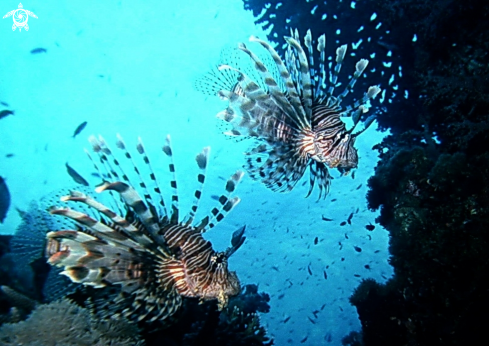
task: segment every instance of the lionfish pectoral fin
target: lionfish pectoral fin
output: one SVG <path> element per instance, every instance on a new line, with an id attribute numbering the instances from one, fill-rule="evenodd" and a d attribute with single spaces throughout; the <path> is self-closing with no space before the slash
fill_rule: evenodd
<path id="1" fill-rule="evenodd" d="M 309 197 L 314 187 L 316 182 L 320 190 L 318 200 L 322 198 L 320 197 L 326 198 L 327 194 L 328 194 L 332 178 L 326 165 L 323 163 L 315 161 L 312 161 L 309 166 L 310 172 L 310 185 L 309 190 L 305 198 Z"/>
<path id="2" fill-rule="evenodd" d="M 262 181 L 266 186 L 274 191 L 285 192 L 292 190 L 303 175 L 307 166 L 308 158 L 301 155 L 296 147 L 287 145 L 276 145 L 273 147 L 267 146 L 265 152 L 262 144 L 247 154 L 247 164 L 246 168 L 253 179 Z M 263 154 L 268 154 L 268 158 L 263 163 Z M 260 154 L 256 154 L 258 151 Z"/>

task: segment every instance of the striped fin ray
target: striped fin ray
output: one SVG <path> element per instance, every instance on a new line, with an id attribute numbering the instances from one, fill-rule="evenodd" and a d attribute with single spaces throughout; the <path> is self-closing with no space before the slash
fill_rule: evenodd
<path id="1" fill-rule="evenodd" d="M 311 83 L 311 78 L 307 58 L 305 53 L 301 46 L 297 40 L 291 37 L 285 37 L 285 39 L 290 46 L 294 48 L 297 53 L 298 60 L 300 69 L 300 73 L 301 83 L 299 83 L 300 87 L 302 91 L 302 96 L 305 112 L 308 119 L 311 119 L 311 109 L 313 101 L 313 87 Z"/>
<path id="2" fill-rule="evenodd" d="M 98 139 L 95 136 L 91 135 L 88 140 L 92 146 L 93 151 L 99 156 L 99 159 L 105 171 L 105 175 L 111 180 L 123 180 L 129 184 L 131 184 L 127 176 L 122 169 L 117 159 L 113 157 L 112 152 L 101 135 Z M 119 171 L 119 174 L 112 165 L 113 163 Z M 109 158 L 112 158 L 112 164 L 109 159 Z"/>
<path id="3" fill-rule="evenodd" d="M 153 239 L 158 241 L 159 245 L 165 247 L 164 239 L 159 235 L 160 227 L 158 221 L 158 217 L 152 213 L 152 210 L 147 207 L 135 189 L 123 182 L 119 182 L 109 183 L 107 182 L 100 186 L 95 191 L 100 192 L 107 190 L 111 191 L 116 191 L 120 196 L 127 206 L 129 206 L 139 218 Z"/>
<path id="4" fill-rule="evenodd" d="M 248 54 L 255 64 L 255 67 L 262 77 L 264 82 L 269 90 L 271 97 L 274 101 L 283 111 L 290 119 L 295 125 L 299 130 L 307 126 L 307 122 L 303 122 L 301 117 L 297 114 L 295 110 L 289 102 L 278 86 L 277 83 L 261 60 L 243 44 L 239 44 L 239 49 Z"/>
<path id="5" fill-rule="evenodd" d="M 170 223 L 178 223 L 179 219 L 179 206 L 178 193 L 176 175 L 175 167 L 173 158 L 173 154 L 171 146 L 171 140 L 170 135 L 166 135 L 166 143 L 161 150 L 170 158 L 169 170 L 172 174 L 172 179 L 170 183 L 172 190 L 172 195 L 171 199 L 172 205 L 172 211 L 170 217 Z"/>
<path id="6" fill-rule="evenodd" d="M 361 59 L 356 63 L 355 68 L 356 69 L 353 76 L 345 89 L 338 97 L 339 102 L 349 93 L 352 91 L 355 84 L 358 79 L 362 74 L 368 65 L 368 60 L 366 59 Z"/>
<path id="7" fill-rule="evenodd" d="M 49 210 L 49 212 L 54 215 L 61 215 L 70 219 L 71 219 L 83 227 L 87 227 L 95 235 L 106 242 L 115 246 L 121 246 L 129 248 L 131 247 L 140 251 L 144 251 L 144 247 L 133 240 L 127 237 L 124 233 L 119 230 L 114 229 L 103 223 L 94 219 L 87 215 L 69 208 L 62 208 L 54 207 Z"/>
<path id="8" fill-rule="evenodd" d="M 96 162 L 92 157 L 92 156 L 88 150 L 84 149 L 85 152 L 89 159 L 93 165 L 95 170 L 102 180 L 102 184 L 105 177 L 106 177 L 110 179 L 111 175 L 107 169 L 108 168 L 104 165 L 104 170 L 102 170 Z M 110 190 L 110 194 L 114 203 L 114 208 L 116 208 L 119 214 L 123 214 L 125 211 L 125 209 L 122 203 L 118 200 L 114 194 Z M 101 161 L 102 165 L 104 163 Z M 100 155 L 99 152 L 98 155 Z"/>
<path id="9" fill-rule="evenodd" d="M 315 80 L 316 73 L 314 69 L 314 58 L 312 44 L 312 36 L 311 31 L 309 28 L 308 30 L 305 37 L 304 38 L 304 43 L 308 50 L 309 64 L 310 81 L 311 81 L 312 90 L 314 90 L 316 81 Z"/>
<path id="10" fill-rule="evenodd" d="M 201 220 L 200 224 L 195 228 L 203 233 L 214 227 L 218 223 L 237 205 L 240 201 L 239 197 L 230 197 L 241 180 L 244 175 L 243 172 L 238 170 L 228 179 L 226 185 L 226 189 L 227 195 L 220 195 L 219 200 L 220 208 L 216 207 L 211 210 L 211 216 L 207 216 Z"/>
<path id="11" fill-rule="evenodd" d="M 156 273 L 156 277 L 141 283 L 136 288 L 131 291 L 126 290 L 121 292 L 113 287 L 106 287 L 100 288 L 90 291 L 90 297 L 87 303 L 88 307 L 101 319 L 117 319 L 123 317 L 136 322 L 144 321 L 153 322 L 158 320 L 166 322 L 181 306 L 182 302 L 182 298 L 172 286 L 161 284 Z"/>
<path id="12" fill-rule="evenodd" d="M 144 267 L 143 263 L 153 256 L 151 253 L 118 244 L 114 245 L 94 235 L 79 231 L 66 230 L 47 233 L 48 244 L 47 253 L 49 257 L 48 261 L 51 265 L 64 267 L 62 274 L 70 278 L 73 282 L 98 288 L 113 284 L 122 284 L 122 290 L 129 293 L 140 287 L 142 271 Z"/>
<path id="13" fill-rule="evenodd" d="M 291 191 L 304 174 L 309 159 L 306 155 L 301 155 L 300 151 L 294 146 L 290 144 L 277 145 L 273 147 L 266 144 L 261 144 L 246 154 L 247 158 L 247 164 L 246 169 L 254 180 L 260 180 L 269 188 L 274 191 L 284 192 Z M 268 157 L 264 161 L 263 154 L 268 154 Z"/>
<path id="14" fill-rule="evenodd" d="M 118 215 L 114 212 L 101 203 L 95 200 L 91 197 L 81 192 L 77 191 L 70 191 L 70 195 L 62 197 L 61 200 L 65 202 L 68 201 L 74 201 L 83 203 L 93 208 L 108 218 L 117 226 L 131 239 L 143 246 L 151 248 L 154 241 L 144 233 L 142 229 L 135 226 L 122 217 Z"/>
<path id="15" fill-rule="evenodd" d="M 309 190 L 305 198 L 309 197 L 312 192 L 313 188 L 316 183 L 319 188 L 319 193 L 318 200 L 320 200 L 322 196 L 325 198 L 329 192 L 330 187 L 332 178 L 327 167 L 324 163 L 316 161 L 311 161 L 309 166 L 310 174 L 310 185 Z"/>
<path id="16" fill-rule="evenodd" d="M 267 49 L 273 60 L 277 68 L 285 86 L 285 90 L 290 100 L 291 105 L 294 107 L 296 116 L 301 119 L 300 122 L 305 124 L 304 128 L 305 127 L 310 126 L 304 109 L 301 102 L 300 97 L 291 76 L 284 63 L 278 54 L 273 47 L 271 47 L 268 43 L 253 36 L 249 38 L 251 42 L 257 42 Z"/>
<path id="17" fill-rule="evenodd" d="M 224 133 L 231 136 L 249 136 L 253 137 L 266 136 L 270 136 L 274 132 L 266 132 L 268 127 L 259 126 L 271 118 L 281 123 L 285 120 L 280 115 L 284 113 L 265 91 L 264 91 L 253 81 L 246 76 L 246 74 L 242 74 L 239 82 L 242 87 L 244 92 L 244 96 L 229 91 L 221 90 L 219 93 L 221 98 L 229 100 L 230 104 L 229 108 L 219 113 L 217 117 L 233 125 L 233 130 Z M 286 125 L 299 133 L 301 127 Z M 223 65 L 221 68 L 228 68 L 232 69 L 232 67 Z"/>
<path id="18" fill-rule="evenodd" d="M 190 210 L 184 221 L 185 224 L 188 225 L 192 224 L 193 221 L 197 212 L 204 184 L 210 149 L 210 147 L 205 147 L 196 157 L 196 161 L 200 171 L 197 177 L 198 182 L 200 186 L 195 190 L 194 195 L 194 199 Z"/>
<path id="19" fill-rule="evenodd" d="M 315 101 L 320 103 L 320 100 L 325 97 L 324 85 L 322 84 L 327 82 L 326 76 L 325 65 L 325 53 L 326 37 L 323 33 L 318 39 L 317 49 L 320 54 L 319 57 L 319 61 L 318 82 L 317 87 L 315 95 Z"/>
<path id="20" fill-rule="evenodd" d="M 327 92 L 327 96 L 330 97 L 333 95 L 334 91 L 337 81 L 339 73 L 340 73 L 343 61 L 346 54 L 347 49 L 347 45 L 343 45 L 339 47 L 338 47 L 336 51 L 336 64 L 332 73 L 331 78 L 331 82 L 330 87 L 329 87 Z"/>
<path id="21" fill-rule="evenodd" d="M 381 91 L 380 87 L 378 86 L 370 86 L 367 91 L 362 98 L 358 100 L 351 106 L 346 108 L 345 113 L 350 112 L 354 109 L 363 106 L 365 106 L 370 99 L 374 99 Z M 368 109 L 366 106 L 363 112 L 364 114 Z"/>
<path id="22" fill-rule="evenodd" d="M 117 134 L 117 140 L 116 145 L 119 149 L 123 151 L 126 159 L 130 162 L 139 182 L 138 185 L 142 190 L 144 199 L 152 214 L 154 215 L 158 215 L 151 195 L 136 163 L 135 163 L 131 154 L 127 149 L 125 142 L 120 134 Z M 130 183 L 128 178 L 127 182 L 128 182 L 130 186 L 135 186 Z M 162 215 L 163 217 L 167 215 Z M 138 149 L 139 151 L 139 144 Z M 122 166 L 121 169 L 122 171 Z"/>
<path id="23" fill-rule="evenodd" d="M 154 185 L 154 189 L 153 187 L 154 192 L 158 195 L 159 199 L 159 203 L 161 210 L 163 214 L 158 216 L 162 219 L 168 218 L 168 214 L 164 200 L 155 172 L 147 155 L 141 137 L 138 138 L 137 150 L 139 154 L 143 157 L 143 160 L 149 169 L 150 173 L 150 178 Z"/>

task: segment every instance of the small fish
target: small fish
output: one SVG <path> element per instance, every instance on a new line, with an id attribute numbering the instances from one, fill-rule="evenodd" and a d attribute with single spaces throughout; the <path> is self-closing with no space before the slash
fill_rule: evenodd
<path id="1" fill-rule="evenodd" d="M 333 221 L 333 219 L 328 218 L 324 217 L 324 214 L 322 217 L 323 222 L 324 221 Z"/>
<path id="2" fill-rule="evenodd" d="M 370 223 L 368 224 L 370 225 L 366 225 L 365 228 L 369 231 L 373 231 L 375 228 L 375 226 Z"/>
<path id="3" fill-rule="evenodd" d="M 323 270 L 323 274 L 325 279 L 327 280 L 328 276 L 326 270 Z"/>
<path id="4" fill-rule="evenodd" d="M 214 200 L 218 201 L 219 200 L 219 196 L 217 195 L 211 195 L 210 197 Z"/>
<path id="5" fill-rule="evenodd" d="M 85 127 L 86 127 L 87 123 L 87 121 L 82 122 L 79 126 L 78 124 L 78 126 L 75 130 L 73 135 L 72 138 L 74 138 L 79 134 L 80 134 Z"/>
<path id="6" fill-rule="evenodd" d="M 332 199 L 331 202 L 333 202 L 337 201 L 337 199 Z"/>
<path id="7" fill-rule="evenodd" d="M 375 254 L 380 252 L 380 250 L 375 250 L 374 252 Z"/>
<path id="8" fill-rule="evenodd" d="M 270 268 L 276 271 L 279 272 L 279 268 L 276 266 L 273 266 Z"/>
<path id="9" fill-rule="evenodd" d="M 360 186 L 357 186 L 356 190 L 359 190 L 362 186 L 362 184 L 358 185 Z"/>
<path id="10" fill-rule="evenodd" d="M 354 214 L 353 211 L 349 216 L 347 220 L 348 224 L 352 225 L 351 224 L 351 221 Z"/>
<path id="11" fill-rule="evenodd" d="M 288 322 L 289 321 L 291 317 L 289 316 L 287 317 L 282 321 L 284 324 Z"/>
<path id="12" fill-rule="evenodd" d="M 304 343 L 307 341 L 308 337 L 307 335 L 305 338 L 304 338 L 299 342 Z"/>
<path id="13" fill-rule="evenodd" d="M 307 316 L 310 322 L 314 324 L 316 324 L 316 322 L 308 316 Z"/>
<path id="14" fill-rule="evenodd" d="M 5 180 L 4 178 L 0 177 L 0 224 L 1 222 L 2 224 L 5 219 L 9 209 L 11 200 L 11 196 Z"/>
<path id="15" fill-rule="evenodd" d="M 355 180 L 355 172 L 357 171 L 353 171 L 351 176 L 353 180 L 354 178 Z"/>
<path id="16" fill-rule="evenodd" d="M 317 245 L 318 243 L 318 237 L 315 237 L 314 241 L 314 245 Z"/>
<path id="17" fill-rule="evenodd" d="M 31 54 L 34 54 L 47 53 L 47 49 L 43 48 L 39 47 L 41 48 L 35 48 L 30 51 Z"/>
<path id="18" fill-rule="evenodd" d="M 348 223 L 345 221 L 344 221 L 340 223 L 340 226 L 344 226 Z"/>
<path id="19" fill-rule="evenodd" d="M 89 186 L 89 183 L 77 172 L 67 163 L 66 164 L 65 163 L 66 167 L 68 173 L 73 179 L 76 183 L 86 186 Z"/>
<path id="20" fill-rule="evenodd" d="M 369 270 L 371 269 L 370 265 L 366 264 L 365 266 L 364 264 L 364 268 L 368 270 Z"/>
<path id="21" fill-rule="evenodd" d="M 350 239 L 349 238 L 346 232 L 344 235 L 346 239 Z"/>
<path id="22" fill-rule="evenodd" d="M 367 235 L 369 240 L 371 240 L 373 238 L 369 235 Z"/>
<path id="23" fill-rule="evenodd" d="M 311 272 L 310 263 L 307 268 L 310 276 L 311 274 L 312 276 L 312 270 Z"/>
<path id="24" fill-rule="evenodd" d="M 14 111 L 8 110 L 4 110 L 0 111 L 0 119 L 1 119 L 9 115 L 14 115 Z"/>
<path id="25" fill-rule="evenodd" d="M 11 158 L 15 155 L 13 153 L 9 153 L 4 156 L 7 158 Z"/>
<path id="26" fill-rule="evenodd" d="M 358 274 L 354 274 L 354 276 L 359 278 L 360 277 L 362 276 Z"/>
<path id="27" fill-rule="evenodd" d="M 362 249 L 360 247 L 356 246 L 354 246 L 355 251 L 358 252 L 362 252 Z"/>

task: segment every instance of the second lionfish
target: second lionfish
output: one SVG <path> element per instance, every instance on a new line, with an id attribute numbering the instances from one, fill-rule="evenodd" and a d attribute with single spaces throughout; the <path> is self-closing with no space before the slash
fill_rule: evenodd
<path id="1" fill-rule="evenodd" d="M 236 274 L 228 270 L 228 259 L 244 242 L 244 227 L 237 230 L 233 235 L 231 247 L 222 252 L 214 251 L 211 243 L 203 238 L 202 234 L 212 228 L 226 216 L 241 199 L 231 196 L 243 175 L 239 170 L 226 182 L 226 192 L 218 199 L 219 205 L 197 223 L 195 219 L 204 182 L 209 153 L 208 147 L 195 157 L 200 170 L 190 212 L 182 220 L 179 213 L 179 199 L 169 138 L 162 151 L 170 158 L 169 170 L 173 174 L 171 204 L 165 204 L 155 173 L 141 141 L 137 144 L 137 150 L 151 180 L 150 184 L 146 185 L 141 172 L 143 167 L 138 166 L 120 136 L 116 146 L 123 151 L 125 157 L 134 171 L 137 181 L 131 183 L 123 167 L 102 138 L 91 137 L 90 141 L 99 161 L 95 166 L 106 181 L 95 190 L 109 195 L 114 208 L 110 208 L 85 192 L 73 191 L 60 199 L 70 205 L 78 205 L 77 209 L 64 206 L 50 207 L 51 214 L 64 216 L 66 221 L 60 230 L 48 232 L 45 254 L 51 265 L 63 268 L 62 273 L 73 282 L 91 287 L 91 306 L 99 316 L 113 318 L 119 316 L 135 321 L 165 321 L 179 310 L 185 298 L 197 298 L 201 300 L 217 300 L 220 310 L 226 305 L 229 297 L 236 295 L 240 292 L 240 284 Z M 139 186 L 142 196 L 134 187 Z"/>
<path id="2" fill-rule="evenodd" d="M 224 53 L 222 64 L 198 81 L 197 88 L 206 93 L 216 95 L 229 102 L 228 108 L 219 113 L 218 117 L 232 126 L 226 135 L 258 139 L 258 144 L 245 154 L 247 163 L 245 167 L 253 179 L 262 181 L 271 190 L 283 192 L 292 190 L 308 168 L 310 172 L 310 187 L 307 196 L 311 194 L 316 181 L 320 190 L 319 197 L 328 193 L 331 179 L 328 168 L 336 168 L 343 174 L 357 167 L 358 161 L 355 139 L 373 122 L 375 115 L 362 119 L 369 108 L 370 102 L 380 91 L 379 86 L 371 86 L 365 94 L 347 107 L 341 106 L 342 101 L 353 89 L 356 82 L 363 74 L 368 64 L 368 60 L 362 59 L 356 63 L 355 71 L 344 91 L 335 97 L 334 92 L 347 49 L 346 45 L 337 48 L 334 68 L 326 58 L 325 51 L 326 39 L 324 34 L 317 41 L 318 66 L 315 62 L 311 31 L 307 32 L 304 41 L 305 49 L 301 44 L 297 30 L 289 37 L 284 37 L 288 45 L 284 61 L 270 44 L 253 36 L 249 40 L 259 44 L 267 50 L 262 58 L 241 42 L 238 46 L 238 51 Z M 348 131 L 341 117 L 352 117 L 353 125 Z M 364 119 L 364 129 L 356 133 L 352 133 L 359 121 Z M 250 58 L 244 64 L 238 52 L 243 52 Z"/>

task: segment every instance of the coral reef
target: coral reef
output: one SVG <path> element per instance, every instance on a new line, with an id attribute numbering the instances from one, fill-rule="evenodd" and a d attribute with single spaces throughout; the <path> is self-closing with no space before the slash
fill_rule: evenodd
<path id="1" fill-rule="evenodd" d="M 37 346 L 64 345 L 68 346 L 115 345 L 144 345 L 138 334 L 137 327 L 123 320 L 100 321 L 92 318 L 89 311 L 65 299 L 48 304 L 40 305 L 27 320 L 13 324 L 4 324 L 0 329 L 0 344 L 5 346 L 12 345 Z"/>
<path id="2" fill-rule="evenodd" d="M 489 138 L 487 77 L 489 70 L 489 27 L 486 19 L 489 14 L 489 4 L 475 1 L 460 2 L 445 0 L 433 4 L 416 0 L 376 1 L 388 22 L 394 24 L 403 18 L 408 19 L 406 32 L 416 32 L 419 41 L 413 52 L 413 62 L 416 93 L 420 95 L 417 112 L 411 115 L 418 125 L 401 131 L 395 131 L 375 148 L 379 151 L 381 161 L 369 181 L 368 204 L 374 210 L 380 208 L 381 214 L 377 221 L 390 232 L 390 262 L 394 268 L 395 275 L 386 285 L 365 281 L 361 283 L 351 298 L 351 302 L 357 309 L 363 326 L 363 341 L 365 345 L 466 345 L 484 339 L 484 321 L 479 318 L 486 313 L 489 303 L 486 293 L 489 287 L 484 278 L 489 269 L 489 259 L 483 254 L 489 245 L 489 159 Z"/>

